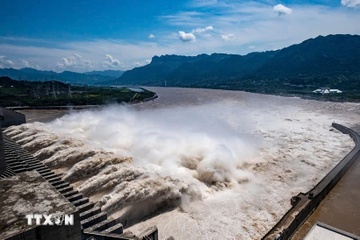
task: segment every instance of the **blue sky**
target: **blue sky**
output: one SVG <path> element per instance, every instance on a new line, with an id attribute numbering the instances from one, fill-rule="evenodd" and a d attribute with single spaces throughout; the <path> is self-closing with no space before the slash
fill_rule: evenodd
<path id="1" fill-rule="evenodd" d="M 254 1 L 218 0 L 147 0 L 81 0 L 73 1 L 65 0 L 59 1 L 31 0 L 0 0 L 0 68 L 11 67 L 16 68 L 29 67 L 60 72 L 66 70 L 82 72 L 94 70 L 115 69 L 126 70 L 149 63 L 154 55 L 174 54 L 185 55 L 193 55 L 218 52 L 244 54 L 255 51 L 271 50 L 285 47 L 312 37 L 337 33 L 360 34 L 360 0 L 318 0 L 314 1 L 288 0 L 281 1 L 271 0 Z"/>

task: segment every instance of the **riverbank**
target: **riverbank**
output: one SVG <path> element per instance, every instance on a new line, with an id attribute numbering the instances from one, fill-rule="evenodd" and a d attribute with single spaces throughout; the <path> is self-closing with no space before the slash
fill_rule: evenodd
<path id="1" fill-rule="evenodd" d="M 132 90 L 126 87 L 106 87 L 84 86 L 74 86 L 60 82 L 54 81 L 37 82 L 27 81 L 19 81 L 13 80 L 7 77 L 0 77 L 0 93 L 1 97 L 0 102 L 0 106 L 7 107 L 22 106 L 26 106 L 26 108 L 44 108 L 48 109 L 51 107 L 59 109 L 71 106 L 80 106 L 103 105 L 114 103 L 134 103 L 143 101 L 147 99 L 152 99 L 156 94 L 143 88 L 141 90 L 135 89 Z"/>
<path id="2" fill-rule="evenodd" d="M 31 123 L 39 121 L 40 122 L 49 122 L 68 114 L 74 113 L 83 110 L 93 110 L 103 108 L 108 105 L 82 105 L 80 106 L 47 106 L 27 107 L 21 106 L 11 107 L 7 107 L 7 109 L 16 111 L 26 116 L 26 122 Z M 155 93 L 152 97 L 145 99 L 141 102 L 137 102 L 127 103 L 132 105 L 142 103 L 144 103 L 156 100 L 159 96 Z"/>

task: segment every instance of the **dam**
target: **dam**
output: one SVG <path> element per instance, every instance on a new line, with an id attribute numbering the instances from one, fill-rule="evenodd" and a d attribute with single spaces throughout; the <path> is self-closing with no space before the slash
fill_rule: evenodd
<path id="1" fill-rule="evenodd" d="M 138 235 L 123 231 L 123 225 L 112 218 L 108 218 L 106 212 L 102 211 L 80 193 L 72 187 L 58 175 L 35 158 L 26 150 L 6 136 L 4 136 L 0 128 L 0 158 L 1 168 L 0 177 L 1 203 L 0 212 L 2 213 L 0 239 L 89 239 L 118 240 L 137 239 L 150 239 L 157 240 L 157 229 L 155 226 L 142 232 Z M 25 220 L 25 215 L 35 213 L 36 214 L 40 213 L 53 214 L 57 212 L 64 214 L 72 214 L 74 223 L 70 226 L 29 226 L 29 222 Z M 18 123 L 11 112 L 8 122 Z M 7 111 L 5 109 L 2 119 L 8 119 Z M 21 211 L 14 211 L 15 208 L 21 208 Z M 25 119 L 18 112 L 20 119 Z M 32 197 L 25 197 L 30 194 Z"/>
<path id="2" fill-rule="evenodd" d="M 310 191 L 355 145 L 350 137 L 331 127 L 333 121 L 349 126 L 356 123 L 359 107 L 355 104 L 318 102 L 307 100 L 224 91 L 186 89 L 176 89 L 176 94 L 166 89 L 158 91 L 159 101 L 128 107 L 113 106 L 95 111 L 87 111 L 71 114 L 45 124 L 33 123 L 7 128 L 4 134 L 28 151 L 54 173 L 60 179 L 69 183 L 75 195 L 80 193 L 96 206 L 106 211 L 109 218 L 118 219 L 125 229 L 136 233 L 157 225 L 160 240 L 172 236 L 176 239 L 217 239 L 221 236 L 240 239 L 260 239 L 276 224 L 291 206 L 289 199 L 297 193 Z M 142 209 L 145 203 L 140 200 L 146 198 L 150 208 Z M 136 212 L 136 208 L 147 210 L 146 215 Z M 343 112 L 353 111 L 344 119 Z M 271 196 L 270 200 L 264 201 L 265 196 Z M 227 156 L 225 161 L 218 156 Z M 167 208 L 158 207 L 165 203 Z"/>

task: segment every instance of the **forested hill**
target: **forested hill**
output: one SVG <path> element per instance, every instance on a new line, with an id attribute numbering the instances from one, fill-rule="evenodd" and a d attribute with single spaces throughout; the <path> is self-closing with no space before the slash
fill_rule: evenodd
<path id="1" fill-rule="evenodd" d="M 53 71 L 44 71 L 31 68 L 14 69 L 12 68 L 4 68 L 0 70 L 0 77 L 5 76 L 9 77 L 13 79 L 21 80 L 36 81 L 48 81 L 52 80 L 64 82 L 64 83 L 88 85 L 101 84 L 106 81 L 113 80 L 119 77 L 124 71 L 116 70 L 94 71 L 90 72 L 80 73 L 68 71 L 60 72 L 62 73 L 57 73 Z"/>
<path id="2" fill-rule="evenodd" d="M 166 86 L 202 87 L 236 89 L 265 92 L 275 92 L 283 86 L 306 85 L 310 88 L 326 86 L 352 90 L 360 88 L 360 35 L 342 35 L 320 36 L 276 51 L 272 51 L 251 53 L 243 56 L 232 54 L 213 54 L 209 55 L 203 54 L 193 57 L 172 55 L 158 56 L 153 57 L 150 64 L 127 71 L 119 78 L 114 81 L 121 85 L 135 85 L 164 86 L 166 81 Z"/>
<path id="3" fill-rule="evenodd" d="M 82 105 L 101 105 L 117 103 L 133 103 L 145 101 L 147 99 L 151 99 L 156 98 L 156 94 L 148 90 L 141 88 L 137 89 L 122 87 L 79 86 L 77 85 L 73 86 L 59 81 L 22 81 L 14 80 L 8 77 L 0 77 L 0 106 L 33 107 L 68 106 L 66 107 Z"/>

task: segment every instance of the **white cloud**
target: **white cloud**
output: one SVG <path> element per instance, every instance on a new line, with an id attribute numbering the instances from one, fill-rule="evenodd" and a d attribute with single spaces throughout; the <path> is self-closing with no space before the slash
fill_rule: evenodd
<path id="1" fill-rule="evenodd" d="M 277 4 L 277 5 L 273 7 L 274 12 L 278 13 L 279 16 L 283 15 L 287 15 L 292 13 L 292 9 L 285 6 L 281 4 Z"/>
<path id="2" fill-rule="evenodd" d="M 40 69 L 39 65 L 32 63 L 28 60 L 24 59 L 19 59 L 19 67 L 22 68 L 29 68 Z"/>
<path id="3" fill-rule="evenodd" d="M 117 59 L 113 58 L 113 56 L 109 54 L 105 54 L 106 62 L 104 62 L 105 66 L 112 67 L 116 67 L 121 65 L 121 62 Z"/>
<path id="4" fill-rule="evenodd" d="M 360 0 L 341 0 L 341 3 L 343 6 L 355 8 L 356 7 L 360 7 Z"/>
<path id="5" fill-rule="evenodd" d="M 200 35 L 195 35 L 197 41 L 202 44 L 191 44 L 185 49 L 176 49 L 183 54 L 194 46 L 194 50 L 191 54 L 219 52 L 245 54 L 253 50 L 247 47 L 251 45 L 256 46 L 256 51 L 264 51 L 273 49 L 283 48 L 295 43 L 299 43 L 309 38 L 313 38 L 321 35 L 325 36 L 331 34 L 360 34 L 360 25 L 353 22 L 360 22 L 360 14 L 355 11 L 345 11 L 340 8 L 317 4 L 300 4 L 296 5 L 287 21 L 281 21 L 273 10 L 274 5 L 269 5 L 269 1 L 225 1 L 219 0 L 214 5 L 189 8 L 186 12 L 181 12 L 161 17 L 168 25 L 190 29 L 195 29 L 201 26 L 215 26 L 216 31 L 212 32 L 210 37 L 203 41 Z M 226 37 L 229 33 L 233 34 L 237 37 L 230 42 L 223 39 L 231 39 L 231 36 Z M 174 42 L 169 44 L 175 47 Z"/>
<path id="6" fill-rule="evenodd" d="M 150 39 L 154 39 L 155 37 L 155 35 L 153 34 L 149 34 L 148 38 Z"/>
<path id="7" fill-rule="evenodd" d="M 20 61 L 24 67 L 31 67 L 31 66 L 29 62 L 30 61 L 28 61 L 24 59 L 20 59 Z"/>
<path id="8" fill-rule="evenodd" d="M 8 58 L 4 55 L 0 55 L 0 68 L 10 68 L 14 66 L 14 62 L 12 60 L 6 59 Z"/>
<path id="9" fill-rule="evenodd" d="M 192 33 L 196 34 L 199 33 L 203 33 L 208 31 L 212 31 L 214 29 L 213 26 L 208 26 L 204 28 L 197 28 L 192 30 Z"/>
<path id="10" fill-rule="evenodd" d="M 234 41 L 236 38 L 237 37 L 233 34 L 223 34 L 225 35 L 221 35 L 221 38 L 225 41 Z"/>
<path id="11" fill-rule="evenodd" d="M 192 33 L 186 33 L 183 31 L 179 31 L 178 34 L 179 39 L 184 42 L 188 42 L 197 40 L 196 39 L 196 36 Z"/>
<path id="12" fill-rule="evenodd" d="M 45 70 L 62 71 L 66 70 L 80 72 L 96 70 L 105 70 L 110 68 L 105 62 L 105 53 L 111 53 L 112 56 L 116 56 L 116 59 L 120 61 L 119 69 L 126 70 L 131 69 L 136 66 L 147 64 L 146 60 L 152 59 L 153 55 L 178 54 L 190 54 L 190 51 L 183 53 L 180 49 L 184 50 L 183 45 L 180 41 L 173 42 L 178 36 L 169 39 L 169 43 L 163 44 L 148 41 L 140 42 L 128 42 L 120 40 L 97 39 L 90 41 L 57 42 L 55 46 L 48 45 L 40 47 L 34 39 L 35 46 L 4 43 L 0 43 L 1 55 L 11 56 L 11 59 L 26 59 L 31 64 L 36 63 L 35 68 Z M 81 56 L 86 56 L 86 59 L 92 64 L 80 64 L 76 67 L 70 62 L 74 62 L 74 52 Z M 24 65 L 14 62 L 15 66 L 19 66 L 24 67 Z M 66 58 L 63 61 L 63 56 L 71 56 Z M 193 51 L 194 46 L 188 48 Z M 23 57 L 26 52 L 27 58 Z M 12 42 L 16 42 L 15 38 Z"/>
<path id="13" fill-rule="evenodd" d="M 183 11 L 176 14 L 163 16 L 159 16 L 159 20 L 161 21 L 165 21 L 172 25 L 184 27 L 190 26 L 192 27 L 196 27 L 198 26 L 194 26 L 194 23 L 200 24 L 199 23 L 207 24 L 206 22 L 202 20 L 203 18 L 207 16 L 207 14 L 196 11 L 187 11 L 183 12 Z"/>
<path id="14" fill-rule="evenodd" d="M 15 56 L 12 58 L 16 60 L 11 60 L 4 55 L 0 55 L 0 68 L 11 68 L 18 69 L 26 67 L 27 68 L 32 68 L 39 69 L 39 65 L 30 63 L 29 60 L 28 60 L 21 58 L 16 58 Z"/>
<path id="15" fill-rule="evenodd" d="M 205 7 L 212 6 L 218 3 L 218 1 L 216 0 L 195 0 L 189 5 L 196 7 Z"/>
<path id="16" fill-rule="evenodd" d="M 152 61 L 149 59 L 144 59 L 146 60 L 134 61 L 133 60 L 132 65 L 135 67 L 140 67 L 148 64 Z"/>
<path id="17" fill-rule="evenodd" d="M 119 68 L 124 70 L 131 69 L 136 66 L 142 65 L 146 64 L 145 60 L 150 59 L 155 55 L 171 54 L 175 54 L 177 52 L 171 46 L 165 45 L 160 45 L 156 42 L 148 42 L 150 41 L 138 42 L 135 41 L 127 42 L 119 40 L 109 40 L 97 39 L 99 40 L 88 41 L 70 42 L 62 47 L 70 49 L 79 53 L 92 53 L 89 57 L 93 65 L 93 69 L 104 69 L 109 68 L 104 64 L 103 57 L 105 53 L 111 53 L 111 55 L 116 57 L 121 63 Z M 170 40 L 173 44 L 174 39 Z M 179 45 L 183 45 L 180 42 Z M 174 38 L 177 39 L 178 37 Z"/>
<path id="18" fill-rule="evenodd" d="M 91 60 L 85 59 L 80 55 L 78 54 L 74 54 L 73 56 L 63 58 L 58 62 L 56 63 L 56 67 L 63 69 L 65 68 L 77 70 L 86 69 L 92 66 Z"/>
<path id="19" fill-rule="evenodd" d="M 195 41 L 196 39 L 196 35 L 206 33 L 204 32 L 212 31 L 214 30 L 213 26 L 206 26 L 208 27 L 200 28 L 194 28 L 191 32 L 187 33 L 183 31 L 179 31 L 177 36 L 181 41 L 186 42 Z"/>

